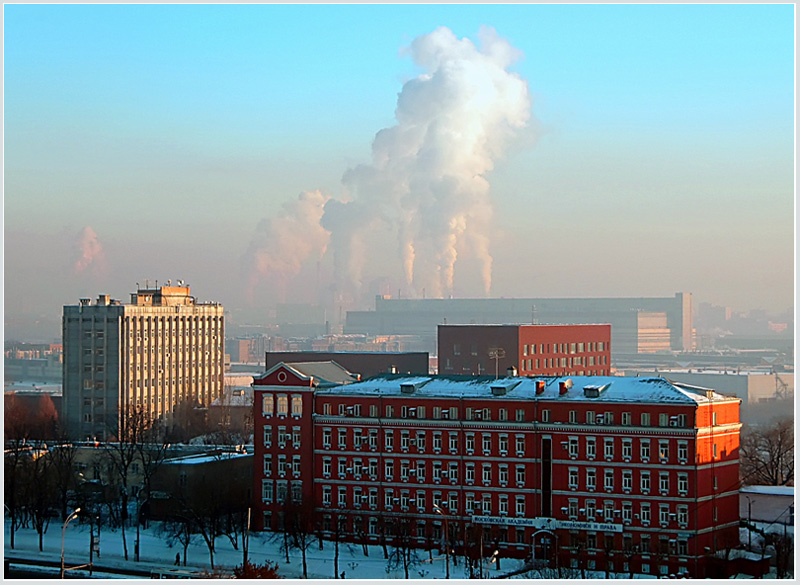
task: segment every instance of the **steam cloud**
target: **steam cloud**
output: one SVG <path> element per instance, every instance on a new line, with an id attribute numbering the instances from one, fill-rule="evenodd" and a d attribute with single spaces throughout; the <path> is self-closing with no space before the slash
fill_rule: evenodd
<path id="1" fill-rule="evenodd" d="M 73 265 L 73 273 L 78 274 L 83 272 L 91 267 L 96 272 L 103 272 L 106 268 L 106 258 L 101 244 L 95 231 L 89 226 L 85 226 L 78 234 L 74 245 L 77 258 Z"/>
<path id="2" fill-rule="evenodd" d="M 284 230 L 285 243 L 273 236 L 261 244 L 252 243 L 248 255 L 254 262 L 256 280 L 270 273 L 286 276 L 297 273 L 312 241 L 320 258 L 330 238 L 338 290 L 359 294 L 366 257 L 366 241 L 379 230 L 397 240 L 397 250 L 407 294 L 415 295 L 424 289 L 429 297 L 452 294 L 455 264 L 460 252 L 470 251 L 480 263 L 484 294 L 490 294 L 492 261 L 489 251 L 489 230 L 493 209 L 486 174 L 494 168 L 495 161 L 504 154 L 516 134 L 528 124 L 531 104 L 526 81 L 507 69 L 521 54 L 489 27 L 480 30 L 478 47 L 468 39 L 459 39 L 447 27 L 416 38 L 407 51 L 423 72 L 403 85 L 396 108 L 396 124 L 377 133 L 373 143 L 371 164 L 360 165 L 345 172 L 343 182 L 345 201 L 328 199 L 321 215 L 319 203 L 323 196 L 318 195 L 312 213 L 299 207 L 284 208 L 284 223 L 304 225 L 302 237 L 294 230 Z M 265 219 L 258 232 L 278 231 L 280 222 Z"/>
<path id="3" fill-rule="evenodd" d="M 249 283 L 246 291 L 248 298 L 252 298 L 255 287 L 261 279 L 271 279 L 282 293 L 288 281 L 299 273 L 305 260 L 314 253 L 319 258 L 323 257 L 331 235 L 321 225 L 324 206 L 330 197 L 318 191 L 307 191 L 301 193 L 296 200 L 285 203 L 276 217 L 263 219 L 257 227 L 256 232 L 244 257 L 244 262 L 249 274 Z"/>

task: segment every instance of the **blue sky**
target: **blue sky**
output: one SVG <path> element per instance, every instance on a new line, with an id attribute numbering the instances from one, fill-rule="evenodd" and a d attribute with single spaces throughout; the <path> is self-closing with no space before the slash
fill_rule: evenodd
<path id="1" fill-rule="evenodd" d="M 66 251 L 81 228 L 91 226 L 104 246 L 112 271 L 94 282 L 63 273 L 67 299 L 52 293 L 41 300 L 56 312 L 78 294 L 96 295 L 95 286 L 123 296 L 137 280 L 189 274 L 198 293 L 234 305 L 243 303 L 228 286 L 240 277 L 235 269 L 258 222 L 304 190 L 321 189 L 337 197 L 343 171 L 369 159 L 374 133 L 395 123 L 394 110 L 403 82 L 421 73 L 402 51 L 416 37 L 446 25 L 459 37 L 475 39 L 481 26 L 491 26 L 524 55 L 510 68 L 529 82 L 537 140 L 499 161 L 491 178 L 495 208 L 495 294 L 567 296 L 588 275 L 600 294 L 665 296 L 684 289 L 717 304 L 780 310 L 793 304 L 794 12 L 793 5 L 237 5 L 8 5 L 4 6 L 6 312 L 12 315 L 28 314 L 33 303 L 17 299 L 69 259 L 43 257 L 29 241 Z M 582 256 L 587 230 L 605 233 L 599 262 L 589 262 L 576 274 L 570 259 Z M 222 275 L 203 272 L 201 252 L 229 268 Z M 163 251 L 150 264 L 129 254 L 139 245 Z M 526 245 L 531 226 L 546 236 L 538 247 Z M 568 243 L 561 240 L 555 224 L 572 226 Z M 625 267 L 653 265 L 651 277 Z M 757 281 L 775 273 L 770 291 Z M 668 277 L 654 266 L 675 266 Z M 741 272 L 756 282 L 741 287 Z M 763 257 L 776 264 L 765 270 Z"/>

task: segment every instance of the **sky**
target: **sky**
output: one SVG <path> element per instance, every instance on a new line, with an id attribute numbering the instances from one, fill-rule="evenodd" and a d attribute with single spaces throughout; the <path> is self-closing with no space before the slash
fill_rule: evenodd
<path id="1" fill-rule="evenodd" d="M 508 297 L 670 296 L 691 291 L 698 302 L 779 313 L 794 305 L 794 5 L 4 5 L 4 323 L 6 339 L 58 339 L 62 306 L 103 293 L 125 301 L 138 283 L 184 279 L 199 299 L 223 302 L 234 321 L 265 322 L 277 302 L 341 303 L 350 308 L 371 308 L 375 293 L 409 296 Z"/>

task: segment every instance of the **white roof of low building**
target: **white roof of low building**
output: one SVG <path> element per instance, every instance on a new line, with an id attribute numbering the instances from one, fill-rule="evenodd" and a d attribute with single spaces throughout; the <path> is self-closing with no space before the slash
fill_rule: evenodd
<path id="1" fill-rule="evenodd" d="M 740 488 L 740 492 L 745 493 L 785 496 L 794 497 L 794 486 L 778 486 L 756 485 L 752 485 L 750 486 L 745 486 Z"/>
<path id="2" fill-rule="evenodd" d="M 497 387 L 504 390 L 499 397 L 503 399 L 573 401 L 620 402 L 647 402 L 688 404 L 693 403 L 698 404 L 739 399 L 722 395 L 709 389 L 683 384 L 656 377 L 636 378 L 609 376 L 579 376 L 505 377 L 496 379 L 492 376 L 418 376 L 382 374 L 360 382 L 318 390 L 322 394 L 365 395 L 432 397 L 473 398 L 494 398 Z M 586 397 L 583 389 L 587 387 L 601 388 L 597 398 Z M 560 394 L 560 382 L 572 381 L 572 386 L 564 395 Z M 544 392 L 536 395 L 536 381 L 543 381 L 545 385 Z M 400 388 L 414 386 L 413 395 Z"/>

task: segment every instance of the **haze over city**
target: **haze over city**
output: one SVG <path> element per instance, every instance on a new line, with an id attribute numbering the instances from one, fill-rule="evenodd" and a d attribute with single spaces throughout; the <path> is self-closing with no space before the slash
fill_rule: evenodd
<path id="1" fill-rule="evenodd" d="M 345 300 L 352 308 L 371 308 L 374 295 L 484 297 L 670 296 L 677 291 L 692 292 L 697 301 L 778 313 L 793 306 L 794 120 L 794 7 L 789 5 L 703 5 L 307 6 L 13 5 L 5 7 L 5 338 L 50 339 L 59 337 L 62 306 L 103 292 L 124 300 L 139 283 L 184 279 L 200 299 L 222 302 L 234 321 L 260 322 L 277 303 Z"/>

